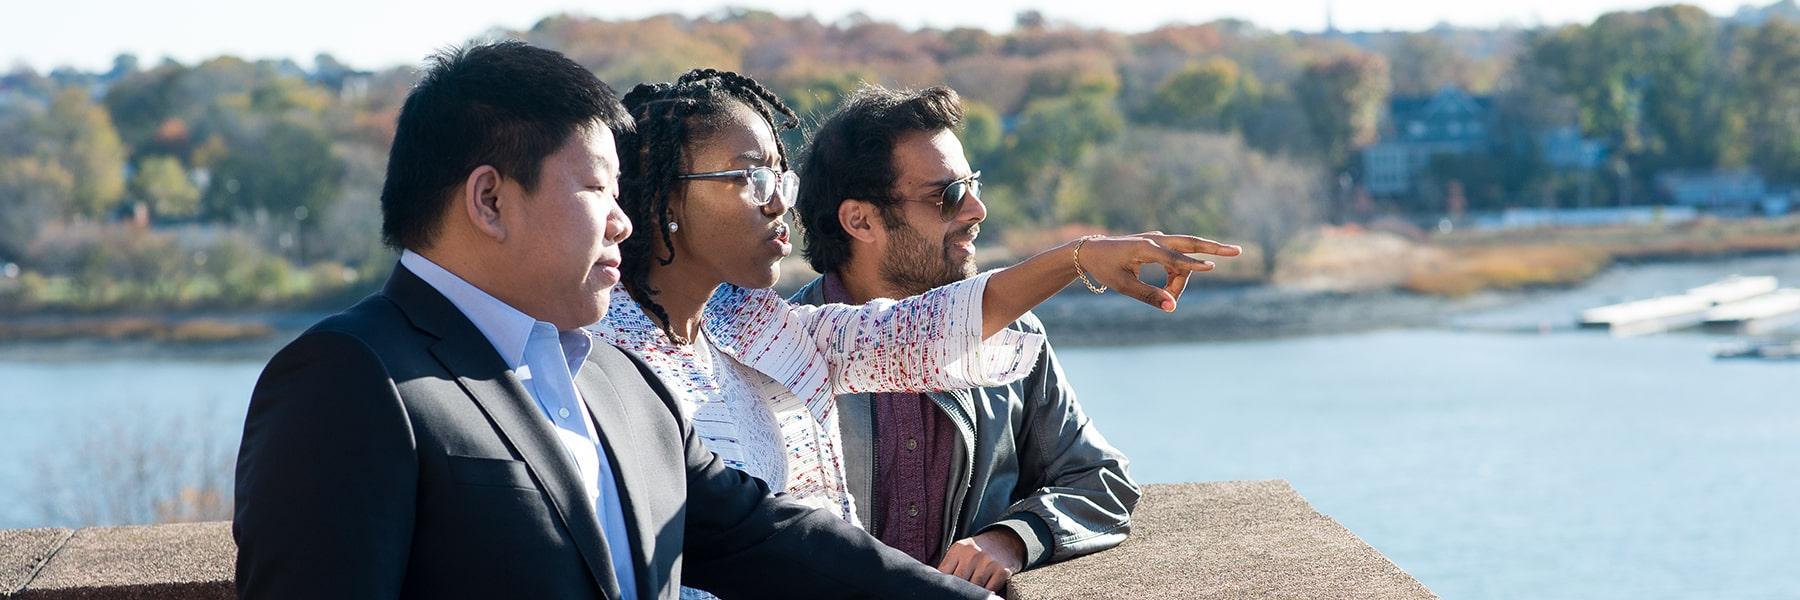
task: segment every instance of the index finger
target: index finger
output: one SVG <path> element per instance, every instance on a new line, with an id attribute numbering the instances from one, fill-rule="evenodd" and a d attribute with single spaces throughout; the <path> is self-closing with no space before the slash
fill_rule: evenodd
<path id="1" fill-rule="evenodd" d="M 1242 250 L 1240 246 L 1223 243 L 1195 236 L 1183 235 L 1146 235 L 1142 237 L 1182 254 L 1207 254 L 1219 256 L 1239 256 Z"/>
<path id="2" fill-rule="evenodd" d="M 1181 251 L 1165 246 L 1157 245 L 1149 247 L 1149 255 L 1141 257 L 1143 261 L 1160 264 L 1171 275 L 1178 272 L 1207 271 L 1213 270 L 1214 262 L 1195 258 Z"/>

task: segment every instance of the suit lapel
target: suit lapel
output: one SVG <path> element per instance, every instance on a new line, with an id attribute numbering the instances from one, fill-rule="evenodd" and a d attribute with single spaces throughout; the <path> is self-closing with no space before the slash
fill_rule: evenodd
<path id="1" fill-rule="evenodd" d="M 440 339 L 429 350 L 447 369 L 492 422 L 493 427 L 515 448 L 538 484 L 549 497 L 557 515 L 579 549 L 604 597 L 618 598 L 620 591 L 594 509 L 571 459 L 526 389 L 506 365 L 481 331 L 448 300 L 404 267 L 397 266 L 383 292 L 416 326 Z"/>
<path id="2" fill-rule="evenodd" d="M 633 459 L 629 452 L 642 446 L 633 437 L 631 409 L 604 374 L 601 364 L 591 359 L 577 376 L 576 384 L 592 415 L 602 448 L 610 459 L 622 512 L 630 529 L 630 547 L 634 572 L 640 585 L 640 594 L 660 588 L 661 582 L 652 577 L 649 558 L 656 553 L 655 543 L 658 538 L 653 516 L 646 506 L 640 509 L 634 502 L 634 494 L 655 478 L 655 474 L 643 472 L 645 461 Z M 595 347 L 594 354 L 611 351 L 611 347 Z"/>

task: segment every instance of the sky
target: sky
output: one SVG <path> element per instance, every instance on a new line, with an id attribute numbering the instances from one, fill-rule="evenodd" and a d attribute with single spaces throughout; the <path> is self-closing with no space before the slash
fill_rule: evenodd
<path id="1" fill-rule="evenodd" d="M 1200 23 L 1222 18 L 1239 18 L 1276 31 L 1320 31 L 1330 11 L 1339 30 L 1422 30 L 1440 23 L 1472 27 L 1529 26 L 1589 21 L 1602 13 L 1673 3 L 1668 0 L 1511 0 L 1480 2 L 1433 0 L 1111 0 L 1047 0 L 1025 1 L 914 0 L 874 2 L 869 0 L 660 0 L 628 3 L 617 0 L 315 0 L 309 2 L 249 0 L 0 0 L 0 68 L 23 64 L 42 71 L 61 66 L 104 71 L 117 53 L 135 53 L 145 65 L 169 57 L 187 63 L 225 54 L 248 58 L 291 58 L 304 64 L 323 51 L 354 67 L 369 69 L 416 63 L 435 50 L 480 36 L 496 27 L 523 30 L 543 17 L 561 12 L 624 20 L 672 11 L 697 16 L 728 6 L 747 6 L 787 16 L 809 15 L 830 22 L 856 12 L 911 28 L 973 26 L 998 31 L 1009 29 L 1019 11 L 1037 10 L 1053 20 L 1123 31 L 1143 31 L 1168 23 Z M 1732 14 L 1745 0 L 1687 0 L 1717 15 Z"/>

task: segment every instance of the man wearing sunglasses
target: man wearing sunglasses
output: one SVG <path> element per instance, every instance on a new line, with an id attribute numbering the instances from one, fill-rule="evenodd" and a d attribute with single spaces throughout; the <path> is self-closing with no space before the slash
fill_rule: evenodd
<path id="1" fill-rule="evenodd" d="M 846 469 L 860 519 L 875 537 L 927 564 L 997 591 L 1017 571 L 1113 547 L 1123 541 L 1140 491 L 1127 473 L 1127 459 L 1107 442 L 1083 412 L 1047 343 L 1031 375 L 1008 386 L 925 394 L 848 395 L 837 398 Z M 874 298 L 903 298 L 976 275 L 973 244 L 987 213 L 981 198 L 980 172 L 969 166 L 955 132 L 963 116 L 956 92 L 943 86 L 914 92 L 868 86 L 856 92 L 825 121 L 809 144 L 797 205 L 797 218 L 807 232 L 806 259 L 822 275 L 793 298 L 802 303 L 862 303 Z M 1012 328 L 1042 334 L 1042 323 L 1028 312 Z"/>

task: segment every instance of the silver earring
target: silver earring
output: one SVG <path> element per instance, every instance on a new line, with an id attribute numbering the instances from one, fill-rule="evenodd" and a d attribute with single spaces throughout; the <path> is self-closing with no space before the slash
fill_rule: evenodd
<path id="1" fill-rule="evenodd" d="M 677 232 L 679 230 L 679 226 L 677 222 L 670 221 L 667 225 L 667 230 L 671 233 Z"/>

